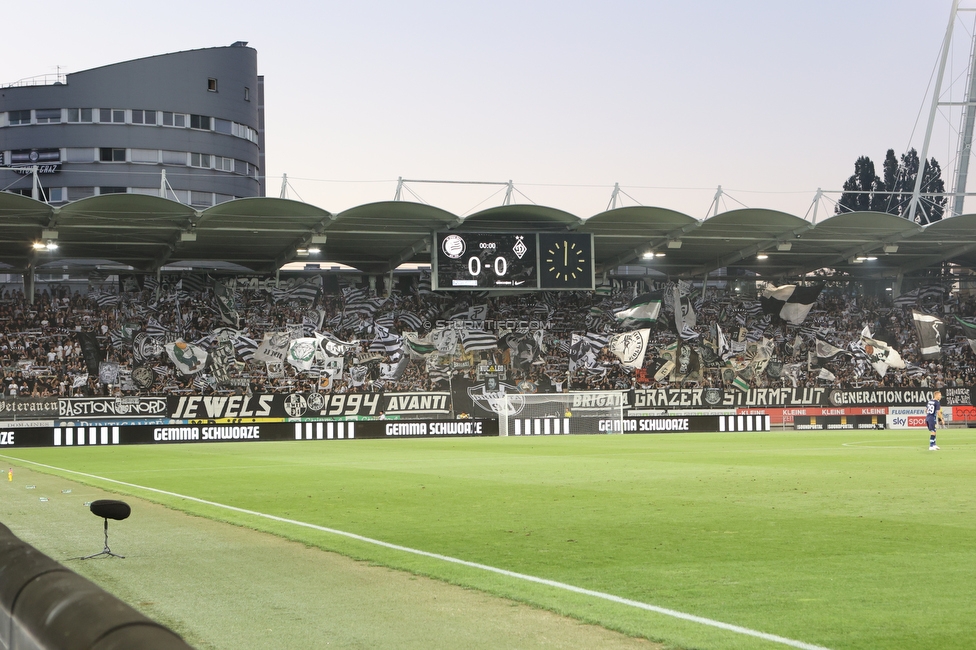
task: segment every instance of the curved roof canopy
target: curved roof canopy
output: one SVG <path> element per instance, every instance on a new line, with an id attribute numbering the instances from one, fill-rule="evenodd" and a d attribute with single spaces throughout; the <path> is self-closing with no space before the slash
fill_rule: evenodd
<path id="1" fill-rule="evenodd" d="M 948 262 L 976 269 L 976 214 L 953 217 L 923 227 L 891 214 L 865 212 L 836 215 L 815 224 L 793 215 L 765 209 L 738 209 L 703 220 L 660 207 L 627 207 L 606 211 L 585 219 L 554 208 L 534 205 L 509 205 L 491 208 L 465 218 L 429 205 L 398 201 L 366 204 L 335 214 L 307 203 L 277 198 L 239 198 L 201 211 L 167 199 L 131 194 L 97 196 L 56 207 L 15 194 L 0 191 L 0 268 L 13 273 L 50 266 L 109 261 L 149 272 L 166 265 L 213 267 L 214 260 L 233 268 L 268 274 L 295 260 L 348 265 L 367 273 L 386 273 L 406 262 L 429 263 L 432 232 L 458 229 L 471 232 L 577 231 L 593 234 L 598 273 L 626 265 L 673 277 L 700 277 L 719 268 L 748 270 L 769 278 L 794 278 L 819 268 L 835 268 L 862 277 L 892 277 Z M 320 248 L 320 253 L 298 257 L 311 248 Z M 47 242 L 56 242 L 58 249 L 39 247 Z"/>

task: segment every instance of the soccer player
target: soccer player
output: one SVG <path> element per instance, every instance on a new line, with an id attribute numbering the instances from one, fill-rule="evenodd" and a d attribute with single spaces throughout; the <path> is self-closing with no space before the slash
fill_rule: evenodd
<path id="1" fill-rule="evenodd" d="M 927 401 L 926 410 L 926 424 L 930 434 L 930 438 L 929 451 L 940 450 L 936 443 L 936 426 L 937 422 L 945 427 L 945 421 L 941 409 L 940 398 L 941 400 L 941 392 L 937 390 L 933 392 L 933 397 Z"/>

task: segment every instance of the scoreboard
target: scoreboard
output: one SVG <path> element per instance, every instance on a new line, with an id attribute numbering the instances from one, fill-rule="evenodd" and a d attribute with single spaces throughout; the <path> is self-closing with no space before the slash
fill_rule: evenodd
<path id="1" fill-rule="evenodd" d="M 592 290 L 594 286 L 594 268 L 592 235 L 584 233 L 497 233 L 444 232 L 435 234 L 436 252 L 432 256 L 432 290 Z"/>

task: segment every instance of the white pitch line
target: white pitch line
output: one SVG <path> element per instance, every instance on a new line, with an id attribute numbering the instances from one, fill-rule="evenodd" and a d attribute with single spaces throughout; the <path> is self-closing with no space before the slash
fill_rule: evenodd
<path id="1" fill-rule="evenodd" d="M 394 544 L 348 532 L 219 503 L 155 488 L 143 486 L 5 455 L 0 454 L 0 458 L 15 460 L 50 469 L 199 503 L 236 512 L 344 537 L 386 548 L 494 573 L 525 581 L 543 585 L 624 605 L 753 637 L 803 650 L 830 650 L 825 647 L 807 643 L 715 620 L 572 585 L 439 554 Z"/>
<path id="2" fill-rule="evenodd" d="M 874 444 L 880 442 L 900 442 L 900 440 L 866 440 L 862 441 L 856 441 L 841 443 L 843 447 L 851 447 L 875 449 L 911 449 L 916 448 L 921 449 L 921 445 L 893 445 L 885 446 Z"/>

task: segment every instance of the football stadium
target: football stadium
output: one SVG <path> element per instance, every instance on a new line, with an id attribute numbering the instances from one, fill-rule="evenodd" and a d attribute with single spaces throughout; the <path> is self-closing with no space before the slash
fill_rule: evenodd
<path id="1" fill-rule="evenodd" d="M 580 216 L 552 207 L 506 203 L 465 216 L 406 199 L 371 203 L 335 213 L 302 201 L 264 196 L 263 139 L 256 105 L 164 104 L 163 94 L 180 91 L 178 79 L 128 105 L 125 93 L 99 101 L 130 74 L 155 74 L 184 57 L 215 67 L 206 89 L 263 89 L 250 47 L 240 44 L 168 55 L 87 71 L 59 86 L 9 88 L 0 106 L 0 358 L 3 364 L 0 440 L 0 640 L 6 648 L 590 648 L 769 649 L 968 648 L 973 644 L 976 502 L 976 213 L 953 210 L 947 194 L 903 187 L 889 201 L 800 215 L 758 208 L 717 211 L 702 219 L 663 207 L 631 206 Z M 123 127 L 132 143 L 112 149 L 89 138 Z"/>

